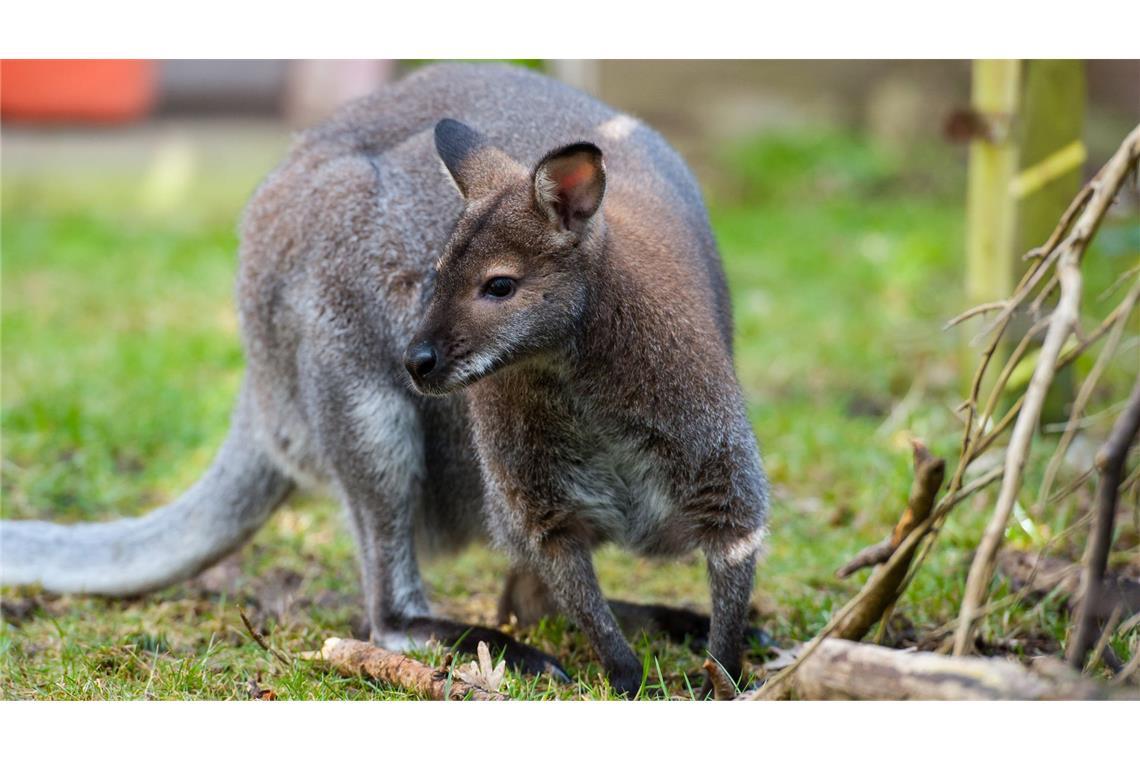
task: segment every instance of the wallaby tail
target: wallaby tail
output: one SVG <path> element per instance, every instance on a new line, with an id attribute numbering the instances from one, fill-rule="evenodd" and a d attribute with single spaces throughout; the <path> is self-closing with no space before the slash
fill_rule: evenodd
<path id="1" fill-rule="evenodd" d="M 244 389 L 232 418 L 230 432 L 207 472 L 192 487 L 173 502 L 138 518 L 126 518 L 109 522 L 63 525 L 37 521 L 0 521 L 0 582 L 4 585 L 38 585 L 52 592 L 127 596 L 158 589 L 195 575 L 238 547 L 266 521 L 291 490 L 292 482 L 276 467 L 259 444 L 252 420 L 251 400 Z"/>

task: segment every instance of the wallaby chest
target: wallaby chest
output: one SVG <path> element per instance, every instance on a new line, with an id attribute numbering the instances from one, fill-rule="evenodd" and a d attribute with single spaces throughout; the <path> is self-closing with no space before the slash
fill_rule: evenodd
<path id="1" fill-rule="evenodd" d="M 503 509 L 557 516 L 562 523 L 599 541 L 611 541 L 648 554 L 684 551 L 691 547 L 681 545 L 682 501 L 687 484 L 678 476 L 667 446 L 634 419 L 624 418 L 584 395 L 569 381 L 555 373 L 532 373 L 527 378 L 497 378 L 473 394 L 476 439 L 491 485 L 500 492 L 491 501 Z"/>

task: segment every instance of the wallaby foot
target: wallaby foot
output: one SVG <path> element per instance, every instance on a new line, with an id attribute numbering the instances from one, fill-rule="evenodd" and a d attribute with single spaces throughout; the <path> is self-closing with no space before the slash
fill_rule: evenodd
<path id="1" fill-rule="evenodd" d="M 548 590 L 550 599 L 556 607 L 584 633 L 605 671 L 609 682 L 614 691 L 627 698 L 633 698 L 640 690 L 643 679 L 643 666 L 623 635 L 620 627 L 599 586 L 588 549 L 569 541 L 550 541 L 535 556 L 536 563 L 533 569 L 539 583 L 528 587 L 536 599 L 543 596 L 536 591 L 540 587 Z M 518 590 L 520 581 L 516 580 L 515 589 Z"/>
<path id="2" fill-rule="evenodd" d="M 494 629 L 440 618 L 418 617 L 410 620 L 397 631 L 387 631 L 371 636 L 374 643 L 387 648 L 400 649 L 424 644 L 434 640 L 447 647 L 466 654 L 475 654 L 480 641 L 485 642 L 494 653 L 501 652 L 508 666 L 528 674 L 536 675 L 549 674 L 559 681 L 567 683 L 570 679 L 557 659 L 535 648 L 521 643 L 510 636 Z"/>

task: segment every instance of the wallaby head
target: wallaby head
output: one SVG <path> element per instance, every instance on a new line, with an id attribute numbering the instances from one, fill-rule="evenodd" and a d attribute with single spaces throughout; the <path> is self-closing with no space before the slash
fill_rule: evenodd
<path id="1" fill-rule="evenodd" d="M 528 170 L 474 130 L 458 121 L 443 119 L 434 129 L 438 155 L 465 201 L 463 211 L 436 266 L 437 278 L 428 309 L 403 359 L 418 390 L 432 395 L 454 391 L 512 363 L 538 356 L 566 342 L 585 307 L 592 260 L 601 254 L 604 226 L 601 209 L 605 188 L 605 171 L 600 148 L 584 141 L 554 149 Z"/>

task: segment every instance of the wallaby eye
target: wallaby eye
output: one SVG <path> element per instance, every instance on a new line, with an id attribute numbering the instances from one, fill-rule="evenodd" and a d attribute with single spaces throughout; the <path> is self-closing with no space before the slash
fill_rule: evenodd
<path id="1" fill-rule="evenodd" d="M 508 277 L 494 277 L 487 281 L 484 286 L 483 291 L 486 296 L 495 299 L 505 299 L 514 294 L 516 286 L 515 280 Z"/>

